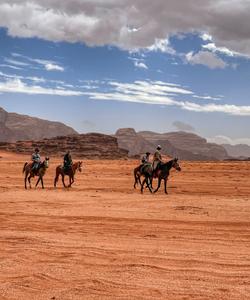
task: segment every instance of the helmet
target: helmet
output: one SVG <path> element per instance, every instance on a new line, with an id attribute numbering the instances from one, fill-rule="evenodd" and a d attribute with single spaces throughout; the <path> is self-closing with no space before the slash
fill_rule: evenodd
<path id="1" fill-rule="evenodd" d="M 160 145 L 158 145 L 157 148 L 157 150 L 161 150 L 162 149 Z"/>

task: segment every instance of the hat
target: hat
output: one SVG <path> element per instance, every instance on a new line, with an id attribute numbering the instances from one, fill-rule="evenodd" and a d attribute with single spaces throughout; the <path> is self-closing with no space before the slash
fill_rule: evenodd
<path id="1" fill-rule="evenodd" d="M 150 152 L 146 152 L 146 155 L 150 155 L 151 153 Z"/>
<path id="2" fill-rule="evenodd" d="M 39 148 L 35 148 L 35 152 L 39 152 L 40 151 Z"/>
<path id="3" fill-rule="evenodd" d="M 157 148 L 157 150 L 161 150 L 162 149 L 160 145 L 158 145 Z"/>

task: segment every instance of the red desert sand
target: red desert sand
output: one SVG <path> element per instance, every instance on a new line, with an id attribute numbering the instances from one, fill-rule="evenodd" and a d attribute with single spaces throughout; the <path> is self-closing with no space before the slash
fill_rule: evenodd
<path id="1" fill-rule="evenodd" d="M 2 152 L 0 162 L 0 225 L 1 229 L 0 242 L 0 299 L 57 299 L 61 300 L 76 299 L 207 299 L 250 299 L 250 162 L 181 162 L 182 172 L 172 171 L 169 181 L 169 195 L 165 195 L 162 187 L 157 194 L 150 194 L 147 189 L 142 196 L 139 190 L 133 190 L 133 168 L 139 163 L 135 160 L 105 161 L 93 161 L 87 160 L 83 162 L 83 173 L 76 173 L 76 181 L 71 189 L 65 189 L 59 180 L 58 188 L 54 189 L 53 182 L 56 165 L 61 161 L 57 158 L 51 158 L 48 171 L 44 178 L 45 189 L 24 189 L 22 169 L 24 163 L 30 157 Z"/>

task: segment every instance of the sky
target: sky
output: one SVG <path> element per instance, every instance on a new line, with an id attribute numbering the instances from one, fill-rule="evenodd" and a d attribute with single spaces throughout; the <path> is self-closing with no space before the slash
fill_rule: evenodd
<path id="1" fill-rule="evenodd" d="M 250 25 L 249 18 L 250 0 L 154 0 L 82 0 L 4 1 L 0 2 L 0 106 L 10 112 L 14 112 L 62 122 L 81 132 L 98 132 L 113 134 L 118 128 L 131 127 L 138 131 L 143 130 L 162 132 L 183 130 L 198 134 L 213 142 L 234 144 L 241 143 L 250 144 Z"/>

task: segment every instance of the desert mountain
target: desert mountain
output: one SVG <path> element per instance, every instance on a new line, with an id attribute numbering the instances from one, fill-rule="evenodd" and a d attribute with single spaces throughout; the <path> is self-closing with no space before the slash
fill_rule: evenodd
<path id="1" fill-rule="evenodd" d="M 35 146 L 39 148 L 42 156 L 61 156 L 66 153 L 67 150 L 70 150 L 73 156 L 79 158 L 92 158 L 115 159 L 126 158 L 128 155 L 128 151 L 118 147 L 118 143 L 116 138 L 111 136 L 102 134 L 94 133 L 90 133 L 88 134 L 80 134 L 64 136 L 61 136 L 49 139 L 44 139 L 37 141 L 19 141 L 14 143 L 0 142 L 0 150 L 10 151 L 16 153 L 31 154 L 34 150 Z"/>
<path id="2" fill-rule="evenodd" d="M 229 155 L 229 156 L 236 157 L 250 157 L 250 146 L 245 144 L 229 145 L 231 144 L 223 144 L 222 146 L 224 147 Z"/>
<path id="3" fill-rule="evenodd" d="M 222 160 L 228 158 L 228 154 L 225 149 L 221 146 L 214 143 L 208 143 L 207 140 L 195 134 L 186 132 L 173 132 L 160 134 L 147 131 L 137 133 L 144 138 L 152 142 L 155 141 L 163 141 L 167 140 L 175 147 L 180 150 L 184 150 L 189 152 L 198 156 L 205 157 L 210 160 Z"/>
<path id="4" fill-rule="evenodd" d="M 147 151 L 154 152 L 157 145 L 161 144 L 163 150 L 162 153 L 173 157 L 177 156 L 182 159 L 189 160 L 220 160 L 227 159 L 228 155 L 226 151 L 222 146 L 215 144 L 207 143 L 206 139 L 200 137 L 192 133 L 182 132 L 174 132 L 161 134 L 153 132 L 147 131 L 140 132 L 136 133 L 134 129 L 130 128 L 124 128 L 118 130 L 115 135 L 118 140 L 119 147 L 129 150 L 129 156 L 140 155 Z"/>
<path id="5" fill-rule="evenodd" d="M 9 113 L 0 107 L 0 141 L 5 142 L 14 142 L 20 140 L 39 140 L 45 138 L 49 138 L 57 136 L 63 136 L 77 133 L 74 129 L 59 122 L 49 121 L 25 115 L 22 115 L 14 113 Z"/>

